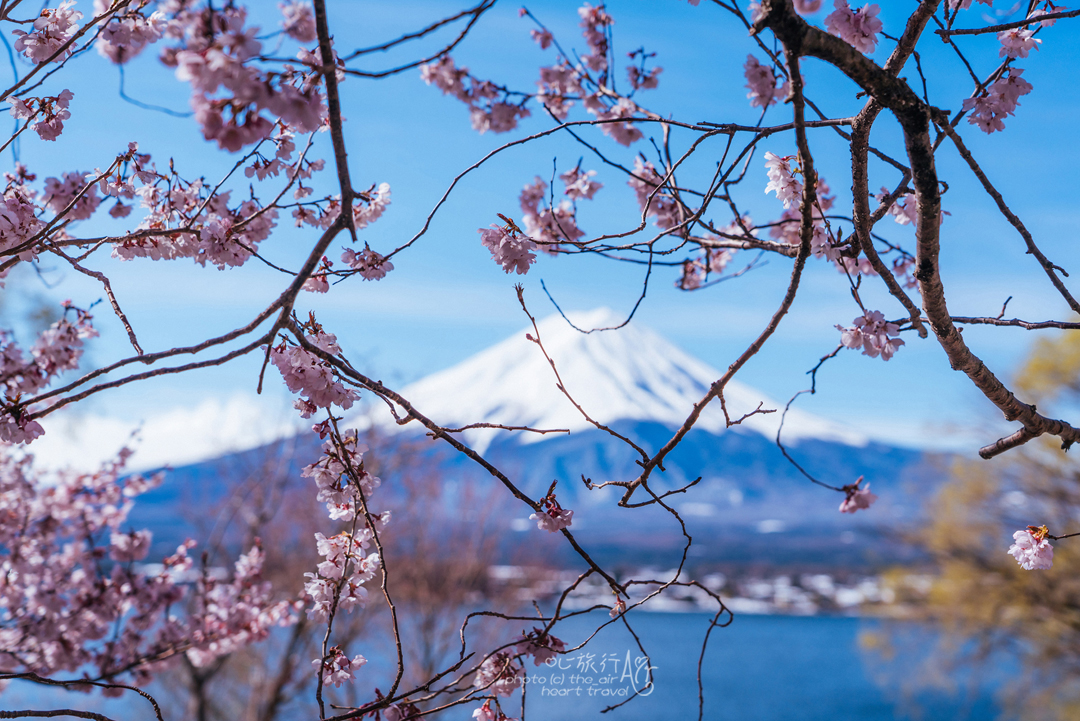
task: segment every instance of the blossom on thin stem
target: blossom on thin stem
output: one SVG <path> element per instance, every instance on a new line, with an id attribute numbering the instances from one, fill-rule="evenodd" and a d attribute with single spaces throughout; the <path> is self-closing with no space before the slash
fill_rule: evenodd
<path id="1" fill-rule="evenodd" d="M 845 486 L 841 489 L 845 494 L 845 498 L 838 508 L 841 513 L 854 513 L 859 510 L 868 509 L 877 500 L 878 496 L 870 492 L 870 484 L 866 483 L 865 487 L 859 487 L 865 477 L 861 476 L 854 483 Z"/>
<path id="2" fill-rule="evenodd" d="M 539 529 L 551 532 L 557 532 L 572 525 L 572 519 L 574 511 L 562 508 L 555 497 L 554 486 L 548 495 L 538 501 L 541 509 L 538 513 L 532 513 L 528 519 L 536 521 Z"/>
<path id="3" fill-rule="evenodd" d="M 1047 526 L 1028 526 L 1026 530 L 1019 530 L 1013 533 L 1014 542 L 1007 551 L 1014 557 L 1020 566 L 1026 570 L 1046 570 L 1052 568 L 1053 558 L 1053 548 L 1048 539 L 1049 533 Z"/>

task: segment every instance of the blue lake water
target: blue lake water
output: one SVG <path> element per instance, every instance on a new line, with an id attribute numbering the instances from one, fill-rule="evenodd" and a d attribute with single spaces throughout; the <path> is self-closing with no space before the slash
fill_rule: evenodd
<path id="1" fill-rule="evenodd" d="M 875 622 L 843 617 L 743 616 L 738 616 L 730 627 L 714 629 L 701 669 L 705 697 L 704 718 L 719 721 L 819 721 L 920 719 L 924 721 L 954 721 L 996 718 L 999 712 L 988 685 L 957 697 L 925 690 L 904 701 L 900 690 L 873 679 L 881 664 L 858 649 L 859 632 L 873 627 Z M 603 630 L 585 649 L 563 657 L 557 665 L 528 668 L 526 718 L 567 720 L 607 718 L 613 720 L 697 719 L 698 711 L 697 667 L 702 637 L 712 615 L 698 614 L 636 613 L 630 618 L 649 654 L 655 682 L 649 695 L 636 698 L 616 711 L 601 715 L 601 709 L 625 699 L 644 684 L 645 672 L 639 648 L 623 627 L 615 624 Z M 98 711 L 120 721 L 139 721 L 153 718 L 143 700 L 106 700 L 14 682 L 0 696 L 0 710 L 64 707 Z M 556 633 L 569 644 L 577 644 L 594 625 L 586 619 L 570 619 Z M 520 693 L 515 693 L 503 707 L 510 716 L 520 716 Z M 471 719 L 472 705 L 445 718 Z M 184 719 L 179 709 L 164 709 L 168 721 Z M 926 631 L 912 625 L 910 634 L 931 638 Z M 631 668 L 624 668 L 629 655 Z"/>

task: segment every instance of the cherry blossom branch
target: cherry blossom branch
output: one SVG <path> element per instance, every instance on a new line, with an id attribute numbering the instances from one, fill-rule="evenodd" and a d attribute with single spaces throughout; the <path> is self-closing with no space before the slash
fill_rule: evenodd
<path id="1" fill-rule="evenodd" d="M 155 717 L 159 721 L 163 721 L 162 713 L 159 704 L 150 694 L 134 686 L 115 682 L 103 682 L 84 679 L 60 680 L 46 678 L 32 672 L 22 673 L 6 673 L 0 673 L 0 681 L 25 680 L 44 685 L 49 685 L 65 687 L 92 686 L 100 688 L 129 690 L 134 692 L 146 699 L 153 708 Z"/>
<path id="2" fill-rule="evenodd" d="M 349 173 L 347 155 L 342 126 L 340 101 L 336 73 L 336 64 L 327 22 L 325 0 L 314 0 L 314 6 L 320 54 L 323 67 L 321 71 L 326 89 L 331 136 L 338 179 L 341 190 L 341 207 L 340 214 L 354 241 L 356 240 L 356 230 L 352 210 L 354 194 Z"/>
<path id="3" fill-rule="evenodd" d="M 400 44 L 413 40 L 422 38 L 434 31 L 463 17 L 470 15 L 477 15 L 481 14 L 494 5 L 496 0 L 484 0 L 472 8 L 465 10 L 436 22 L 419 31 L 406 34 L 395 40 L 376 46 L 356 50 L 341 60 L 347 61 L 366 54 L 377 52 L 384 52 Z"/>
<path id="4" fill-rule="evenodd" d="M 44 718 L 73 717 L 89 719 L 96 721 L 115 721 L 109 717 L 95 712 L 84 711 L 69 709 L 54 709 L 52 710 L 32 710 L 10 711 L 0 710 L 0 719 L 31 718 Z"/>
<path id="5" fill-rule="evenodd" d="M 138 355 L 143 356 L 144 352 L 138 342 L 134 331 L 128 319 L 119 306 L 109 280 L 103 273 L 85 268 L 56 247 L 48 249 L 68 262 L 72 267 L 79 272 L 95 279 L 102 283 L 113 310 L 126 330 L 129 340 Z"/>
<path id="6" fill-rule="evenodd" d="M 941 203 L 939 182 L 934 162 L 934 149 L 929 134 L 931 118 L 949 134 L 949 121 L 939 109 L 926 107 L 903 80 L 895 79 L 847 43 L 812 26 L 796 14 L 789 1 L 765 0 L 762 16 L 754 26 L 756 32 L 768 26 L 784 44 L 786 51 L 820 58 L 834 65 L 893 112 L 902 127 L 918 203 L 917 236 L 918 258 L 916 276 L 922 292 L 924 312 L 939 343 L 945 351 L 954 369 L 963 371 L 989 400 L 1002 411 L 1006 419 L 1022 422 L 1024 431 L 981 450 L 980 456 L 987 458 L 1045 433 L 1060 437 L 1065 450 L 1080 438 L 1080 431 L 1067 423 L 1038 414 L 1034 407 L 1019 401 L 968 347 L 950 319 L 938 266 Z"/>
<path id="7" fill-rule="evenodd" d="M 781 420 L 777 430 L 775 441 L 782 454 L 802 475 L 815 484 L 837 491 L 842 491 L 843 489 L 821 481 L 814 477 L 801 466 L 788 451 L 781 440 L 783 427 L 786 420 L 786 415 L 797 398 L 802 395 L 808 393 L 812 395 L 816 393 L 816 373 L 827 361 L 833 358 L 845 347 L 841 344 L 828 354 L 820 358 L 818 362 L 808 373 L 811 377 L 811 388 L 797 391 L 788 401 L 781 416 Z"/>
<path id="8" fill-rule="evenodd" d="M 1027 247 L 1027 253 L 1035 257 L 1052 283 L 1074 312 L 1080 313 L 1080 302 L 1072 295 L 1058 276 L 1058 272 L 1068 277 L 1067 273 L 1048 259 L 1036 245 L 1030 232 L 1023 223 L 1009 208 L 1001 194 L 992 184 L 952 125 L 945 125 L 941 128 L 953 142 L 959 152 L 982 185 L 985 191 L 995 202 L 999 210 L 1023 238 Z"/>
<path id="9" fill-rule="evenodd" d="M 1007 327 L 1019 327 L 1028 330 L 1050 329 L 1071 330 L 1080 330 L 1080 323 L 1075 322 L 1051 321 L 1034 322 L 1015 319 L 1006 320 L 999 317 L 995 318 L 987 317 L 970 317 L 952 316 L 951 320 L 955 323 L 962 324 L 977 324 Z"/>
<path id="10" fill-rule="evenodd" d="M 66 53 L 70 47 L 74 44 L 89 30 L 105 19 L 109 18 L 120 10 L 125 8 L 134 0 L 116 0 L 114 4 L 99 16 L 93 18 L 88 22 L 46 59 L 39 63 L 26 75 L 9 88 L 0 93 L 0 102 L 6 99 L 25 84 L 43 68 Z"/>
<path id="11" fill-rule="evenodd" d="M 1080 16 L 1080 10 L 1070 10 L 1043 14 L 1029 17 L 1025 19 L 981 28 L 951 29 L 939 29 L 934 32 L 944 38 L 955 35 L 974 35 L 996 33 L 1019 27 L 1040 23 L 1044 21 L 1070 18 Z"/>
<path id="12" fill-rule="evenodd" d="M 381 382 L 369 378 L 355 369 L 350 365 L 309 342 L 294 321 L 289 320 L 284 324 L 294 333 L 298 345 L 331 365 L 344 377 L 350 378 L 377 395 L 393 401 L 406 411 L 405 422 L 416 420 L 433 433 L 433 438 L 441 439 L 458 451 L 478 464 L 499 481 L 519 500 L 525 503 L 535 511 L 542 512 L 541 507 L 516 486 L 508 477 L 474 450 L 460 442 L 440 426 L 420 412 L 405 398 L 387 387 Z M 567 529 L 563 528 L 562 532 L 576 552 L 597 572 L 616 588 L 621 586 L 591 558 Z"/>
<path id="13" fill-rule="evenodd" d="M 437 52 L 428 57 L 383 71 L 373 72 L 345 69 L 346 74 L 375 79 L 388 77 L 433 61 L 446 55 L 462 42 L 476 23 L 485 12 L 493 6 L 497 0 L 487 0 L 471 10 L 464 11 L 453 17 L 442 21 L 415 35 L 415 37 L 420 37 L 447 23 L 467 15 L 473 15 L 466 25 L 453 41 Z M 372 52 L 375 48 L 364 51 L 354 51 L 349 60 L 365 52 Z M 393 42 L 385 47 L 377 49 L 383 50 L 406 39 L 402 38 Z"/>
<path id="14" fill-rule="evenodd" d="M 694 425 L 707 404 L 721 394 L 725 386 L 734 376 L 762 347 L 775 331 L 790 308 L 796 295 L 806 261 L 810 254 L 810 243 L 813 231 L 813 209 L 817 199 L 816 188 L 817 178 L 803 125 L 805 104 L 802 98 L 802 79 L 798 71 L 798 55 L 791 51 L 787 51 L 791 79 L 797 143 L 805 179 L 801 204 L 802 221 L 800 231 L 800 242 L 787 289 L 779 307 L 774 313 L 766 327 L 750 346 L 745 350 L 722 377 L 713 383 L 705 396 L 695 404 L 691 412 L 670 440 L 644 464 L 642 473 L 634 480 L 626 484 L 627 491 L 619 504 L 626 503 L 637 486 L 646 481 L 653 470 L 661 465 L 663 460 L 681 441 Z"/>
<path id="15" fill-rule="evenodd" d="M 648 459 L 648 453 L 630 439 L 607 426 L 593 419 L 584 409 L 570 394 L 561 378 L 555 363 L 547 352 L 543 345 L 536 320 L 528 310 L 523 296 L 524 292 L 524 287 L 518 283 L 515 289 L 520 306 L 532 324 L 535 336 L 526 333 L 526 339 L 536 344 L 552 369 L 556 379 L 556 387 L 571 403 L 575 407 L 585 420 L 598 429 L 605 432 L 622 441 L 632 448 L 641 456 L 643 461 Z"/>
<path id="16" fill-rule="evenodd" d="M 539 429 L 526 426 L 511 426 L 494 423 L 481 422 L 469 424 L 458 428 L 442 428 L 445 433 L 460 433 L 467 430 L 487 428 L 488 429 L 498 429 L 512 431 L 524 431 L 536 433 L 541 435 L 551 433 L 570 433 L 570 429 Z M 428 436 L 434 437 L 434 433 L 428 432 Z"/>

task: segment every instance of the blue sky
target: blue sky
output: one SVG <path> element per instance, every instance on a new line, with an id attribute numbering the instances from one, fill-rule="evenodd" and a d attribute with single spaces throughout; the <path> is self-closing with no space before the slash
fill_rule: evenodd
<path id="1" fill-rule="evenodd" d="M 641 289 L 643 269 L 586 256 L 541 258 L 525 277 L 505 275 L 480 244 L 476 229 L 497 221 L 497 212 L 520 218 L 516 194 L 536 175 L 550 177 L 553 158 L 562 173 L 584 156 L 583 167 L 596 168 L 604 190 L 579 206 L 580 225 L 591 235 L 636 226 L 639 211 L 626 182 L 566 136 L 556 136 L 501 154 L 462 182 L 417 245 L 394 259 L 395 271 L 378 283 L 350 279 L 325 296 L 303 295 L 296 310 L 314 312 L 361 368 L 395 386 L 450 366 L 524 326 L 512 286 L 522 281 L 533 314 L 554 312 L 541 287 L 541 279 L 567 311 L 604 306 L 628 313 Z M 422 82 L 416 69 L 385 80 L 348 79 L 342 87 L 354 186 L 390 182 L 394 200 L 385 216 L 363 234 L 374 249 L 385 253 L 413 235 L 457 173 L 508 140 L 551 126 L 537 109 L 517 132 L 479 135 L 469 128 L 467 107 Z M 1049 257 L 1072 272 L 1078 212 L 1067 173 L 1076 166 L 1080 91 L 1071 77 L 1080 58 L 1074 27 L 1066 21 L 1042 32 L 1043 48 L 1018 64 L 1034 87 L 1003 132 L 988 136 L 965 122 L 959 130 Z M 949 365 L 937 343 L 905 333 L 906 346 L 888 363 L 846 350 L 819 373 L 819 395 L 799 400 L 802 408 L 901 442 L 966 443 L 970 450 L 991 438 L 1000 415 Z M 742 65 L 755 46 L 733 19 L 707 2 L 696 8 L 681 0 L 615 1 L 606 5 L 616 19 L 615 46 L 619 54 L 644 45 L 664 68 L 659 89 L 640 94 L 639 104 L 683 121 L 757 122 L 747 100 Z M 20 155 L 41 177 L 105 165 L 133 139 L 163 167 L 171 155 L 183 174 L 215 180 L 234 159 L 204 142 L 193 121 L 135 108 L 117 98 L 118 70 L 91 51 L 45 86 L 51 94 L 67 86 L 75 92 L 71 120 L 56 144 L 24 135 Z M 948 182 L 942 268 L 951 309 L 955 315 L 997 315 L 1006 297 L 1013 296 L 1007 316 L 1036 320 L 1065 317 L 1066 309 L 1014 232 L 948 145 L 939 156 L 939 173 Z M 255 262 L 227 271 L 198 268 L 189 261 L 120 263 L 99 252 L 89 265 L 108 274 L 145 347 L 156 349 L 192 342 L 243 323 L 271 301 L 285 285 L 284 276 Z M 784 293 L 791 262 L 772 257 L 766 265 L 742 277 L 693 294 L 675 290 L 676 270 L 658 268 L 636 318 L 716 368 L 726 368 L 761 329 Z M 825 261 L 813 261 L 793 310 L 769 344 L 739 376 L 773 398 L 786 398 L 808 385 L 804 372 L 840 341 L 835 327 L 860 315 L 843 278 Z M 82 409 L 101 417 L 147 420 L 218 397 L 253 398 L 259 359 L 249 357 L 224 368 L 150 382 L 99 397 Z M 483 18 L 453 57 L 476 75 L 523 90 L 533 89 L 539 66 L 554 63 L 554 51 L 543 52 L 529 40 L 530 21 L 518 17 L 518 4 L 500 4 Z M 456 4 L 429 2 L 331 3 L 331 22 L 345 50 L 388 39 L 448 13 Z M 937 38 L 927 37 L 919 47 L 932 103 L 955 111 L 972 88 L 963 68 Z M 24 272 L 10 282 L 12 289 L 84 306 L 103 295 L 93 282 L 45 260 L 43 279 Z M 127 69 L 127 92 L 144 101 L 186 110 L 188 89 L 149 54 Z M 1021 330 L 970 327 L 964 337 L 994 370 L 1007 377 L 1035 336 Z M 782 206 L 765 193 L 764 152 L 793 153 L 793 139 L 789 135 L 764 142 L 756 151 L 738 201 L 761 223 L 778 217 Z M 818 61 L 806 60 L 807 93 L 831 114 L 854 114 L 862 106 L 853 84 Z M 836 191 L 838 212 L 850 212 L 848 160 L 844 143 L 829 129 L 810 134 L 819 171 Z M 284 214 L 263 252 L 276 263 L 295 267 L 317 236 L 311 229 L 295 229 Z M 528 4 L 565 45 L 583 49 L 575 3 L 549 1 Z M 120 324 L 100 305 L 89 364 L 105 364 L 129 352 Z M 981 75 L 997 66 L 997 44 L 992 36 L 958 40 Z M 679 180 L 704 183 L 724 146 L 711 140 Z M 273 373 L 260 412 L 286 423 L 288 397 Z M 376 56 L 362 69 L 387 67 L 447 41 L 446 32 L 404 54 Z M 648 141 L 625 149 L 590 129 L 588 139 L 628 165 Z M 902 317 L 900 307 L 871 282 L 862 299 L 891 318 Z M 897 126 L 883 116 L 872 142 L 901 156 Z M 909 3 L 882 3 L 885 32 L 899 35 Z M 877 228 L 889 239 L 913 250 L 913 230 L 884 220 Z M 894 185 L 897 171 L 875 164 L 871 185 Z M 969 27 L 987 22 L 980 6 L 964 13 L 958 25 Z M 78 230 L 88 234 L 120 227 L 94 219 Z M 278 22 L 270 3 L 260 6 L 266 29 Z M 765 122 L 784 122 L 791 108 L 778 105 Z M 326 172 L 315 187 L 330 193 L 334 174 Z M 681 151 L 692 137 L 676 131 L 672 145 Z M 319 135 L 316 152 L 328 156 L 329 137 Z M 883 62 L 892 44 L 885 40 L 874 57 Z M 915 82 L 913 63 L 903 74 Z M 810 19 L 822 25 L 826 10 Z"/>

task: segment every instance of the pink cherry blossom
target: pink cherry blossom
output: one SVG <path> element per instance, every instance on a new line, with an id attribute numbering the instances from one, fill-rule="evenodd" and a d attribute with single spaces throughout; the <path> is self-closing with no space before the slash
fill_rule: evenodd
<path id="1" fill-rule="evenodd" d="M 873 358 L 880 355 L 882 359 L 888 361 L 905 341 L 896 337 L 899 331 L 899 326 L 894 323 L 886 322 L 882 313 L 878 311 L 867 311 L 864 315 L 855 319 L 853 327 L 847 328 L 837 325 L 836 328 L 842 332 L 842 344 L 846 347 L 853 349 L 862 349 L 863 354 Z"/>
<path id="2" fill-rule="evenodd" d="M 782 202 L 785 208 L 790 209 L 798 206 L 802 200 L 803 184 L 794 178 L 794 173 L 789 164 L 790 156 L 781 158 L 768 150 L 765 154 L 767 172 L 770 182 L 766 185 L 765 193 L 774 192 Z"/>
<path id="3" fill-rule="evenodd" d="M 612 618 L 616 618 L 626 612 L 626 602 L 621 598 L 617 597 L 615 602 L 612 608 L 609 612 L 609 616 Z"/>
<path id="4" fill-rule="evenodd" d="M 317 33 L 314 13 L 311 5 L 301 0 L 292 0 L 286 3 L 279 3 L 279 8 L 283 16 L 282 25 L 284 31 L 287 35 L 301 43 L 309 43 L 317 40 Z"/>
<path id="5" fill-rule="evenodd" d="M 598 173 L 594 170 L 582 171 L 579 166 L 559 176 L 565 184 L 565 195 L 572 200 L 583 199 L 592 199 L 594 195 L 603 185 L 591 179 Z"/>
<path id="6" fill-rule="evenodd" d="M 163 659 L 179 659 L 184 652 L 194 665 L 200 665 L 266 637 L 272 626 L 295 623 L 292 601 L 272 601 L 270 585 L 261 578 L 262 552 L 258 543 L 236 562 L 231 580 L 193 572 L 188 540 L 154 570 L 132 562 L 146 556 L 151 537 L 149 531 L 122 532 L 135 498 L 159 483 L 162 477 L 125 476 L 124 465 L 131 452 L 127 450 L 94 473 L 65 472 L 48 477 L 34 470 L 31 457 L 0 456 L 0 512 L 20 521 L 0 525 L 0 572 L 5 580 L 0 591 L 0 666 L 9 671 L 67 675 L 92 669 L 92 675 L 111 681 L 129 668 L 139 684 L 147 683 Z M 185 596 L 192 600 L 187 614 L 177 613 Z M 106 555 L 115 562 L 103 564 Z"/>
<path id="7" fill-rule="evenodd" d="M 825 18 L 825 24 L 828 31 L 844 40 L 861 52 L 869 54 L 875 51 L 877 43 L 877 33 L 881 32 L 883 28 L 881 21 L 876 18 L 881 8 L 875 4 L 869 4 L 857 11 L 852 11 L 847 0 L 834 0 L 835 11 Z"/>
<path id="8" fill-rule="evenodd" d="M 863 488 L 859 487 L 864 477 L 860 477 L 855 483 L 842 487 L 845 494 L 845 498 L 838 508 L 841 513 L 854 513 L 859 510 L 868 509 L 879 498 L 869 490 L 871 484 L 867 483 Z"/>
<path id="9" fill-rule="evenodd" d="M 541 510 L 530 515 L 530 520 L 537 521 L 538 529 L 555 533 L 572 525 L 573 511 L 561 507 L 555 497 L 553 491 L 539 501 Z"/>
<path id="10" fill-rule="evenodd" d="M 554 117 L 559 120 L 565 120 L 573 104 L 572 97 L 584 95 L 580 84 L 582 78 L 579 70 L 570 66 L 565 61 L 561 60 L 557 65 L 540 68 L 540 81 L 537 85 L 537 98 Z"/>
<path id="11" fill-rule="evenodd" d="M 1045 526 L 1039 527 L 1029 526 L 1027 530 L 1019 530 L 1013 533 L 1014 542 L 1007 551 L 1014 557 L 1022 568 L 1026 570 L 1047 570 L 1052 567 L 1053 559 L 1053 548 L 1048 539 L 1048 532 Z"/>
<path id="12" fill-rule="evenodd" d="M 84 16 L 81 12 L 72 9 L 76 0 L 65 0 L 55 9 L 43 9 L 40 16 L 32 23 L 33 31 L 28 33 L 22 29 L 11 31 L 19 37 L 14 44 L 15 51 L 20 52 L 35 63 L 45 62 L 70 40 L 78 30 L 77 22 Z M 70 46 L 52 61 L 61 62 L 71 55 L 72 50 Z"/>
<path id="13" fill-rule="evenodd" d="M 481 707 L 478 708 L 473 711 L 472 717 L 478 721 L 497 721 L 496 712 L 492 709 L 490 700 L 486 700 Z"/>
<path id="14" fill-rule="evenodd" d="M 537 259 L 534 252 L 538 246 L 531 238 L 511 228 L 492 225 L 487 229 L 477 229 L 481 236 L 481 242 L 491 253 L 492 259 L 502 267 L 507 274 L 513 271 L 520 275 L 527 273 L 531 264 Z"/>
<path id="15" fill-rule="evenodd" d="M 533 41 L 539 44 L 542 49 L 546 50 L 553 43 L 553 37 L 549 30 L 544 29 L 538 30 L 534 29 L 529 32 Z"/>
<path id="16" fill-rule="evenodd" d="M 997 37 L 1002 46 L 999 51 L 999 57 L 1020 58 L 1026 58 L 1031 49 L 1037 49 L 1042 40 L 1034 37 L 1034 29 L 1013 28 L 999 33 Z"/>
<path id="17" fill-rule="evenodd" d="M 358 254 L 351 249 L 346 249 L 341 256 L 342 262 L 358 272 L 364 280 L 379 280 L 385 277 L 387 273 L 394 269 L 393 263 L 387 260 L 383 256 L 367 247 Z"/>
<path id="18" fill-rule="evenodd" d="M 499 696 L 510 696 L 522 682 L 524 675 L 524 669 L 514 659 L 513 655 L 506 651 L 500 651 L 486 659 L 477 671 L 474 682 L 474 687 Z"/>
<path id="19" fill-rule="evenodd" d="M 654 89 L 658 87 L 658 76 L 663 72 L 663 68 L 659 67 L 655 67 L 647 72 L 642 72 L 640 68 L 634 65 L 627 66 L 628 77 L 631 87 L 635 90 L 650 89 Z"/>
<path id="20" fill-rule="evenodd" d="M 144 15 L 141 8 L 134 8 L 130 7 L 113 14 L 102 30 L 95 44 L 99 54 L 116 64 L 125 63 L 142 52 L 144 48 L 162 38 L 168 26 L 164 12 L 155 12 L 148 17 Z M 95 15 L 99 16 L 108 11 L 113 3 L 109 0 L 95 0 L 94 5 Z"/>
<path id="21" fill-rule="evenodd" d="M 333 647 L 326 659 L 314 659 L 311 664 L 320 670 L 323 683 L 327 685 L 338 687 L 354 678 L 354 672 L 368 662 L 362 655 L 355 655 L 351 660 L 343 653 L 339 647 Z"/>
<path id="22" fill-rule="evenodd" d="M 1000 78 L 988 87 L 985 95 L 963 100 L 963 109 L 969 113 L 968 122 L 975 125 L 987 133 L 1004 130 L 1004 117 L 1014 114 L 1020 97 L 1031 92 L 1033 86 L 1021 77 L 1023 69 L 1015 67 L 1010 67 L 1007 75 Z"/>
<path id="23" fill-rule="evenodd" d="M 544 201 L 547 193 L 547 183 L 537 175 L 532 183 L 524 186 L 519 195 L 519 204 L 523 213 L 534 216 L 539 214 L 539 204 Z"/>
<path id="24" fill-rule="evenodd" d="M 64 217 L 74 220 L 81 220 L 89 218 L 101 203 L 101 198 L 97 195 L 98 185 L 87 185 L 87 174 L 82 172 L 70 172 L 64 174 L 63 180 L 52 177 L 46 179 L 43 203 L 49 209 L 58 214 L 62 212 L 75 200 L 74 204 Z"/>
<path id="25" fill-rule="evenodd" d="M 818 12 L 822 5 L 822 0 L 795 0 L 794 4 L 797 12 L 802 15 L 809 15 Z"/>
<path id="26" fill-rule="evenodd" d="M 565 642 L 549 633 L 545 634 L 540 628 L 534 628 L 531 632 L 522 636 L 520 641 L 517 645 L 517 650 L 520 654 L 533 656 L 534 665 L 539 666 L 548 662 L 565 652 L 566 648 Z"/>
<path id="27" fill-rule="evenodd" d="M 614 24 L 614 19 L 606 12 L 603 4 L 595 7 L 586 2 L 577 10 L 581 20 L 580 25 L 584 37 L 589 47 L 589 52 L 580 56 L 589 69 L 603 73 L 607 71 L 608 65 L 609 42 L 607 35 L 607 28 Z"/>
<path id="28" fill-rule="evenodd" d="M 789 84 L 786 79 L 778 88 L 775 73 L 771 67 L 761 65 L 753 55 L 747 55 L 747 61 L 744 65 L 744 74 L 747 81 L 746 87 L 751 91 L 747 94 L 752 107 L 760 107 L 764 108 L 775 104 L 789 93 Z"/>
<path id="29" fill-rule="evenodd" d="M 332 404 L 348 410 L 359 397 L 355 390 L 345 388 L 341 381 L 336 379 L 330 366 L 314 354 L 298 346 L 289 346 L 284 341 L 270 350 L 270 360 L 281 373 L 290 391 L 308 396 L 297 401 L 295 405 L 305 419 L 310 417 L 317 408 L 329 408 Z M 307 341 L 332 355 L 341 352 L 334 335 L 318 331 L 306 336 Z"/>

